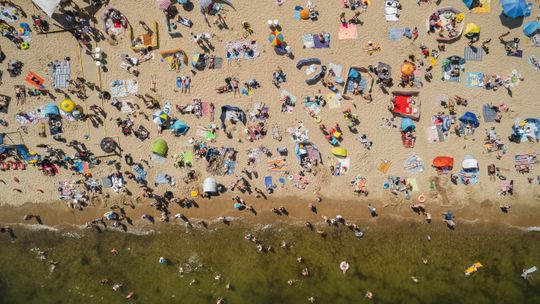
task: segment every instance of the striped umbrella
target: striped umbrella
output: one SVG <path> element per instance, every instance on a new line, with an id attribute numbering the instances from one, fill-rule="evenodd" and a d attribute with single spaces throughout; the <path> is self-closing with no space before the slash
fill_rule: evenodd
<path id="1" fill-rule="evenodd" d="M 283 45 L 284 39 L 283 35 L 280 33 L 282 32 L 274 31 L 270 34 L 269 39 L 269 40 L 273 47 L 274 46 L 279 46 Z"/>

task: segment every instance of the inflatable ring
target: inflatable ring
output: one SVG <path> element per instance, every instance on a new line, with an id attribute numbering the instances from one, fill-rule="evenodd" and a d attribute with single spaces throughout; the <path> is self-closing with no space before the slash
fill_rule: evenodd
<path id="1" fill-rule="evenodd" d="M 423 194 L 422 194 L 418 196 L 417 201 L 420 203 L 424 203 L 426 200 L 426 196 Z"/>
<path id="2" fill-rule="evenodd" d="M 29 47 L 29 43 L 27 42 L 23 42 L 20 44 L 20 48 L 24 50 L 28 49 Z"/>
<path id="3" fill-rule="evenodd" d="M 499 179 L 503 181 L 506 180 L 506 177 L 502 175 L 497 176 L 499 177 Z"/>
<path id="4" fill-rule="evenodd" d="M 319 124 L 322 120 L 320 116 L 316 115 L 318 116 L 314 116 L 314 121 Z"/>
<path id="5" fill-rule="evenodd" d="M 62 122 L 60 121 L 56 121 L 55 124 L 56 127 L 61 127 L 62 126 Z"/>
<path id="6" fill-rule="evenodd" d="M 18 35 L 23 35 L 25 32 L 25 30 L 21 27 L 20 26 L 17 30 L 17 32 L 20 34 Z"/>
<path id="7" fill-rule="evenodd" d="M 292 175 L 288 175 L 288 178 L 289 180 L 293 180 L 293 176 Z"/>

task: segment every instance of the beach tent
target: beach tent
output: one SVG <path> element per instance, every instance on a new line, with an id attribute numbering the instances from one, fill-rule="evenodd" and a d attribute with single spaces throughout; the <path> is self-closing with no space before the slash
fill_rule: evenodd
<path id="1" fill-rule="evenodd" d="M 480 125 L 480 123 L 477 117 L 474 113 L 470 112 L 465 112 L 459 119 L 459 121 L 465 124 L 469 124 L 476 128 Z"/>
<path id="2" fill-rule="evenodd" d="M 245 126 L 246 124 L 246 117 L 245 112 L 241 109 L 235 106 L 226 105 L 221 107 L 221 114 L 220 119 L 222 124 L 222 128 L 225 132 L 226 130 L 225 122 L 226 120 L 237 121 L 241 121 Z"/>
<path id="3" fill-rule="evenodd" d="M 467 155 L 464 158 L 463 162 L 462 160 L 462 168 L 466 170 L 471 170 L 478 169 L 478 161 L 471 155 Z"/>
<path id="4" fill-rule="evenodd" d="M 203 183 L 203 192 L 207 193 L 212 194 L 217 192 L 217 184 L 216 180 L 212 177 L 209 177 L 205 179 Z"/>
<path id="5" fill-rule="evenodd" d="M 43 110 L 43 113 L 45 117 L 55 116 L 59 116 L 60 115 L 60 111 L 58 107 L 54 103 L 50 103 L 46 105 Z"/>
<path id="6" fill-rule="evenodd" d="M 34 4 L 40 8 L 42 10 L 51 18 L 53 14 L 56 10 L 61 0 L 32 0 Z"/>
<path id="7" fill-rule="evenodd" d="M 503 10 L 503 14 L 511 18 L 516 18 L 529 16 L 531 12 L 529 7 L 525 0 L 500 0 L 501 5 Z"/>
<path id="8" fill-rule="evenodd" d="M 170 128 L 178 135 L 182 135 L 186 134 L 190 127 L 184 122 L 180 120 L 176 120 L 171 126 Z"/>
<path id="9" fill-rule="evenodd" d="M 168 150 L 168 146 L 167 142 L 163 139 L 161 138 L 157 138 L 152 145 L 152 152 L 160 156 L 166 157 Z"/>
<path id="10" fill-rule="evenodd" d="M 402 118 L 401 125 L 401 131 L 405 132 L 409 132 L 415 130 L 415 126 L 412 119 L 410 118 Z"/>
<path id="11" fill-rule="evenodd" d="M 540 27 L 540 23 L 538 21 L 534 20 L 526 23 L 523 27 L 523 32 L 525 36 L 530 37 L 532 36 L 538 31 Z"/>

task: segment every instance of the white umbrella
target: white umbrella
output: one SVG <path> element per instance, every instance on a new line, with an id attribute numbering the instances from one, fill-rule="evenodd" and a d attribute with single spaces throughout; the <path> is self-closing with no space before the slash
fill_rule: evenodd
<path id="1" fill-rule="evenodd" d="M 38 6 L 41 9 L 51 18 L 53 14 L 56 10 L 61 0 L 32 0 L 34 4 Z"/>

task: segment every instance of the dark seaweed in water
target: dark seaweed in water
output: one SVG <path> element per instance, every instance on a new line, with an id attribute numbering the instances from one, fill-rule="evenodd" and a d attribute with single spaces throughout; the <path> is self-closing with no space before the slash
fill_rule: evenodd
<path id="1" fill-rule="evenodd" d="M 131 291 L 135 291 L 136 303 L 213 303 L 222 296 L 228 303 L 307 303 L 307 297 L 314 296 L 318 303 L 362 303 L 367 289 L 374 293 L 374 303 L 540 303 L 540 279 L 523 280 L 520 276 L 522 269 L 540 264 L 540 233 L 526 233 L 508 228 L 477 225 L 462 225 L 452 232 L 439 225 L 416 225 L 412 230 L 409 224 L 392 222 L 387 225 L 380 221 L 377 225 L 366 230 L 365 236 L 359 240 L 347 228 L 328 228 L 326 238 L 298 227 L 280 226 L 258 231 L 244 224 L 235 224 L 206 232 L 198 231 L 188 234 L 167 228 L 156 234 L 142 236 L 113 232 L 87 235 L 81 238 L 62 237 L 60 233 L 47 231 L 33 232 L 18 230 L 18 238 L 14 241 L 2 235 L 0 240 L 0 303 L 126 303 L 125 296 Z M 265 245 L 274 248 L 267 253 L 257 253 L 255 244 L 242 238 L 250 231 Z M 464 269 L 478 260 L 485 266 L 468 278 L 464 276 Z M 47 249 L 47 260 L 37 259 L 35 247 Z M 339 270 L 339 263 L 345 260 L 351 265 L 346 275 Z M 122 283 L 123 287 L 117 292 L 110 291 L 114 283 Z M 169 260 L 170 265 L 160 265 L 157 260 L 162 256 Z M 50 260 L 59 261 L 57 269 L 51 273 Z M 311 277 L 302 277 L 301 272 L 307 266 Z M 288 241 L 288 250 L 280 247 L 281 241 Z M 110 285 L 99 284 L 104 277 L 110 280 Z M 419 283 L 413 283 L 410 276 L 417 276 Z M 113 248 L 119 249 L 116 256 L 109 251 Z M 304 263 L 297 262 L 299 256 L 304 256 Z M 235 288 L 227 289 L 227 283 L 231 283 Z M 292 286 L 288 284 L 289 279 L 295 281 Z M 424 266 L 423 259 L 430 262 Z M 427 242 L 428 233 L 432 240 Z"/>

